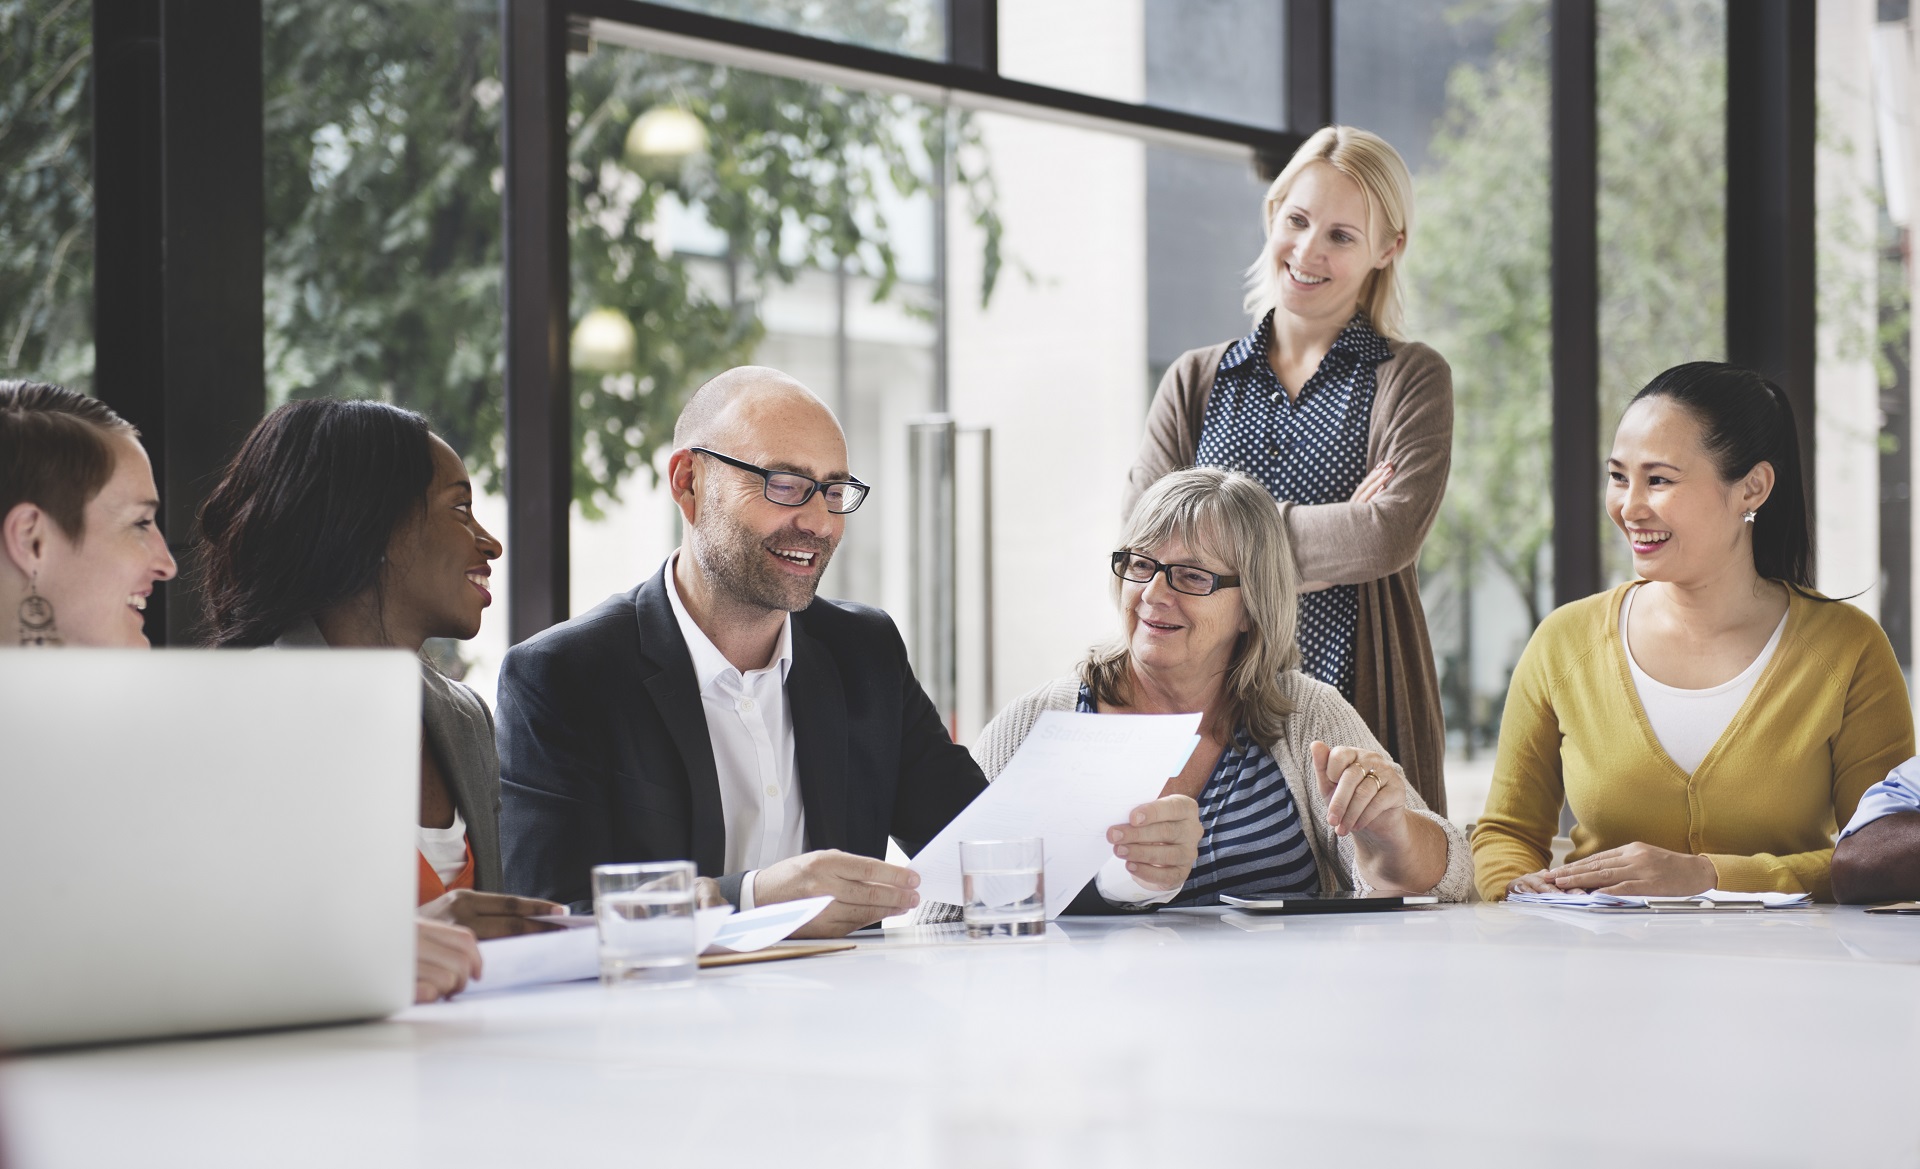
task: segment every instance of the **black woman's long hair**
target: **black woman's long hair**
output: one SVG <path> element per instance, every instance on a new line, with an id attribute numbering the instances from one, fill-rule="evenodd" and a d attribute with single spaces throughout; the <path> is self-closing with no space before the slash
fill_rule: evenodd
<path id="1" fill-rule="evenodd" d="M 199 512 L 199 563 L 207 605 L 209 644 L 228 648 L 269 645 L 296 622 L 372 589 L 378 597 L 384 560 L 393 534 L 409 513 L 424 507 L 433 476 L 429 425 L 422 415 L 381 402 L 314 399 L 291 402 L 270 414 L 252 431 Z"/>
<path id="2" fill-rule="evenodd" d="M 1759 577 L 1780 581 L 1804 595 L 1813 596 L 1813 543 L 1796 423 L 1792 408 L 1782 388 L 1752 370 L 1718 362 L 1694 362 L 1675 366 L 1659 374 L 1636 395 L 1630 404 L 1652 397 L 1666 397 L 1686 408 L 1702 426 L 1703 442 L 1723 483 L 1735 483 L 1762 461 L 1771 464 L 1776 482 L 1765 504 L 1757 509 L 1753 525 L 1753 562 Z"/>

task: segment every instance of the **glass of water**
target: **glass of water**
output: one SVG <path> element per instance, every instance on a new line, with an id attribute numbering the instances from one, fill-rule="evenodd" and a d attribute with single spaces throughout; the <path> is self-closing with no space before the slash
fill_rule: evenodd
<path id="1" fill-rule="evenodd" d="M 598 928 L 601 982 L 605 985 L 691 986 L 697 971 L 694 927 L 696 870 L 692 861 L 606 864 L 592 868 L 595 916 Z"/>
<path id="2" fill-rule="evenodd" d="M 1043 838 L 1030 837 L 1010 840 L 964 841 L 959 844 L 964 894 L 963 916 L 969 938 L 1002 938 L 1036 936 L 1046 932 Z"/>

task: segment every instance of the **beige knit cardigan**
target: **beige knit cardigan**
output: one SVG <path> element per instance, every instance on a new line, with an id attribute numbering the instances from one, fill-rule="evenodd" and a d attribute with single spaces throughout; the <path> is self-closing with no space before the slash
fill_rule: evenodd
<path id="1" fill-rule="evenodd" d="M 1310 745 L 1315 740 L 1377 752 L 1382 749 L 1361 718 L 1334 688 L 1291 669 L 1281 676 L 1281 693 L 1293 707 L 1282 738 L 1266 746 L 1281 767 L 1297 808 L 1303 810 L 1306 830 L 1324 891 L 1370 888 L 1359 875 L 1351 837 L 1336 836 L 1327 823 L 1327 807 L 1316 780 Z M 985 727 L 971 750 L 990 783 L 1004 769 L 1042 714 L 1049 710 L 1076 710 L 1080 679 L 1069 676 L 1039 687 L 1008 705 Z M 1473 888 L 1472 854 L 1462 829 L 1432 811 L 1408 783 L 1406 808 L 1440 826 L 1447 840 L 1447 865 L 1443 877 L 1429 892 L 1445 901 L 1467 901 Z"/>
<path id="2" fill-rule="evenodd" d="M 1302 580 L 1359 585 L 1359 617 L 1355 643 L 1354 706 L 1402 767 L 1427 806 L 1445 815 L 1444 730 L 1438 679 L 1418 587 L 1417 563 L 1423 541 L 1439 510 L 1450 470 L 1453 418 L 1451 368 L 1435 350 L 1417 342 L 1391 341 L 1391 357 L 1379 365 L 1369 430 L 1368 466 L 1390 460 L 1396 472 L 1383 491 L 1367 504 L 1280 505 Z M 1169 472 L 1193 466 L 1208 398 L 1227 343 L 1185 353 L 1167 369 L 1150 407 L 1142 443 L 1125 488 L 1123 516 L 1129 516 L 1144 489 Z"/>

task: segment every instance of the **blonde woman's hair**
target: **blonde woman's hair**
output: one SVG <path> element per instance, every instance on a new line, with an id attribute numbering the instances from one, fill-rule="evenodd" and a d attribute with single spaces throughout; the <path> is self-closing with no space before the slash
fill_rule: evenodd
<path id="1" fill-rule="evenodd" d="M 1296 638 L 1298 578 L 1288 537 L 1273 497 L 1258 482 L 1241 472 L 1199 467 L 1172 472 L 1147 488 L 1122 533 L 1119 549 L 1149 555 L 1171 539 L 1225 564 L 1229 574 L 1236 574 L 1249 628 L 1236 645 L 1224 684 L 1224 711 L 1231 729 L 1244 724 L 1258 742 L 1268 745 L 1282 738 L 1291 706 L 1280 689 L 1280 675 L 1301 663 Z M 1128 643 L 1122 638 L 1094 648 L 1078 672 L 1098 702 L 1120 706 L 1132 705 L 1134 680 Z M 1112 588 L 1116 605 L 1121 604 L 1122 584 L 1116 575 Z"/>
<path id="2" fill-rule="evenodd" d="M 1298 177 L 1311 164 L 1322 161 L 1358 183 L 1368 204 L 1368 243 L 1377 249 L 1381 236 L 1403 239 L 1400 251 L 1383 268 L 1370 272 L 1358 302 L 1376 332 L 1391 340 L 1403 339 L 1404 297 L 1399 268 L 1411 235 L 1413 204 L 1411 179 L 1403 158 L 1388 142 L 1371 132 L 1348 126 L 1327 125 L 1307 139 L 1269 187 L 1263 203 L 1265 238 L 1261 251 L 1246 273 L 1248 285 L 1244 308 L 1257 322 L 1279 304 L 1279 274 L 1270 254 L 1276 216 Z"/>

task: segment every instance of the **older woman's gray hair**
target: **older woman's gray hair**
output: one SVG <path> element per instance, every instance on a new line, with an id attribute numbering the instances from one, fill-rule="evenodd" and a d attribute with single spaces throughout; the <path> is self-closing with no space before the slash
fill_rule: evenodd
<path id="1" fill-rule="evenodd" d="M 1197 467 L 1171 472 L 1151 485 L 1139 500 L 1121 536 L 1119 549 L 1149 555 L 1172 539 L 1223 564 L 1240 578 L 1240 594 L 1250 627 L 1237 644 L 1224 686 L 1224 710 L 1233 725 L 1245 725 L 1259 743 L 1279 741 L 1292 707 L 1280 690 L 1280 676 L 1300 663 L 1296 634 L 1298 577 L 1288 535 L 1272 496 L 1257 481 L 1238 471 Z M 1119 639 L 1094 649 L 1078 671 L 1097 702 L 1115 706 L 1132 705 L 1133 675 L 1127 641 Z M 1113 587 L 1116 604 L 1120 603 L 1122 583 L 1116 576 Z"/>

